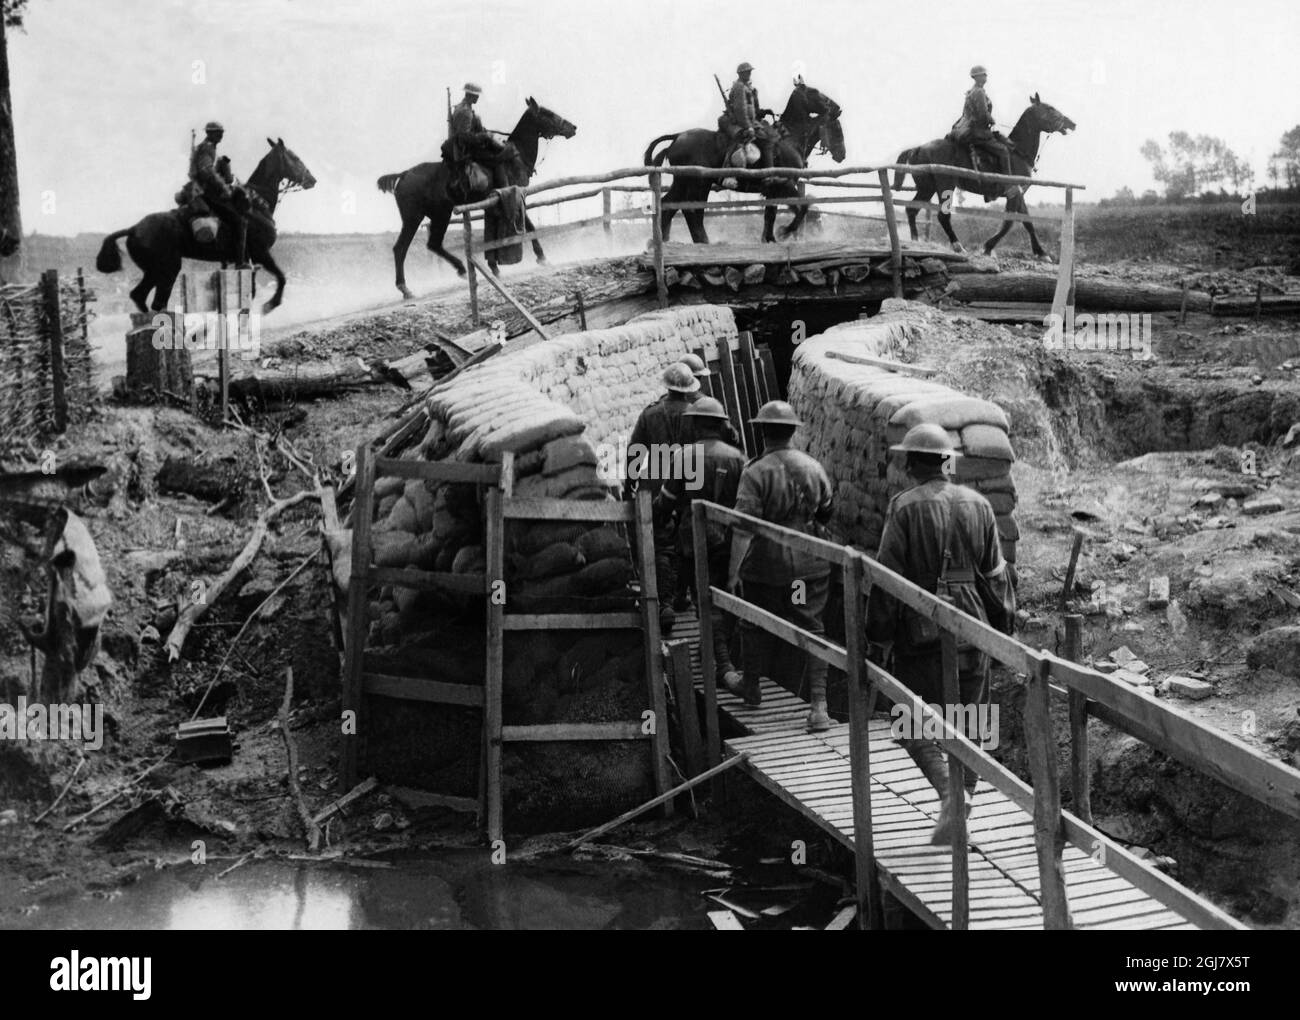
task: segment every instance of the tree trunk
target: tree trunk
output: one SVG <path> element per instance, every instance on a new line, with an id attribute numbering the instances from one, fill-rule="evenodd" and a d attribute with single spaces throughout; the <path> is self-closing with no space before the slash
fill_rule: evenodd
<path id="1" fill-rule="evenodd" d="M 20 242 L 22 235 L 17 173 L 17 162 L 11 100 L 4 10 L 9 5 L 0 0 L 0 280 L 13 281 L 21 274 L 21 250 L 5 258 L 5 253 L 10 251 L 15 242 Z"/>
<path id="2" fill-rule="evenodd" d="M 1183 297 L 1181 289 L 1141 283 L 1127 283 L 1080 278 L 1076 280 L 1076 308 L 1092 311 L 1117 312 L 1139 312 L 1178 311 Z M 964 275 L 948 284 L 947 295 L 959 301 L 995 301 L 1052 302 L 1057 279 L 1054 273 L 1006 272 L 986 275 Z M 1209 312 L 1211 304 L 1211 296 L 1198 290 L 1187 293 L 1187 310 L 1194 312 Z"/>

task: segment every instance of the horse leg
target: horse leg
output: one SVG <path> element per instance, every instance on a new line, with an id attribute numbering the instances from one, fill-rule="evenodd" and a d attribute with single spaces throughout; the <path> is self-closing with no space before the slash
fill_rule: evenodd
<path id="1" fill-rule="evenodd" d="M 158 311 L 165 311 L 173 289 L 182 267 L 181 259 L 177 258 L 174 262 L 167 263 L 157 268 L 152 276 L 156 286 L 154 295 L 153 310 Z"/>
<path id="2" fill-rule="evenodd" d="M 1011 229 L 1015 221 L 1008 219 L 1004 219 L 1000 227 L 996 233 L 984 242 L 984 255 L 991 255 L 999 242 Z M 1023 209 L 1023 201 L 1019 197 L 1015 198 L 1008 198 L 1005 202 L 1004 211 L 1008 213 L 1019 211 L 1015 207 L 1018 202 Z"/>
<path id="3" fill-rule="evenodd" d="M 1038 239 L 1034 225 L 1030 220 L 1023 220 L 1023 224 L 1030 238 L 1033 252 L 1036 258 L 1047 258 L 1050 262 L 1050 256 L 1044 249 Z M 1016 207 L 1013 211 L 1027 215 L 1029 210 L 1022 194 L 1015 199 Z"/>
<path id="4" fill-rule="evenodd" d="M 145 270 L 142 279 L 136 287 L 129 291 L 129 295 L 139 312 L 144 313 L 149 310 L 146 301 L 148 294 L 154 287 L 153 275 L 151 270 Z"/>
<path id="5" fill-rule="evenodd" d="M 919 241 L 917 222 L 919 209 L 908 207 L 906 213 L 911 241 Z M 913 201 L 919 202 L 928 202 L 934 194 L 933 189 L 924 187 L 917 181 Z"/>
<path id="6" fill-rule="evenodd" d="M 415 296 L 407 287 L 404 274 L 404 265 L 406 254 L 423 217 L 412 219 L 404 217 L 401 230 L 392 248 L 395 267 L 395 282 L 404 299 L 411 299 Z"/>
<path id="7" fill-rule="evenodd" d="M 536 260 L 539 265 L 547 265 L 544 251 L 538 237 L 533 237 L 531 241 L 532 247 Z M 536 232 L 535 228 L 530 218 L 525 213 L 525 225 L 527 232 L 531 234 Z"/>
<path id="8" fill-rule="evenodd" d="M 444 206 L 438 205 L 429 216 L 428 238 L 426 246 L 432 252 L 440 256 L 454 266 L 459 276 L 466 276 L 466 268 L 459 258 L 446 250 L 443 245 L 453 206 L 448 205 Z"/>
<path id="9" fill-rule="evenodd" d="M 776 238 L 774 232 L 775 221 L 777 213 L 777 206 L 765 206 L 764 211 L 763 227 L 761 241 L 765 243 L 776 243 Z"/>
<path id="10" fill-rule="evenodd" d="M 262 314 L 266 315 L 275 310 L 281 304 L 286 284 L 286 276 L 273 259 L 268 249 L 249 254 L 250 261 L 261 265 L 273 275 L 277 283 L 276 292 L 268 302 L 262 307 Z"/>

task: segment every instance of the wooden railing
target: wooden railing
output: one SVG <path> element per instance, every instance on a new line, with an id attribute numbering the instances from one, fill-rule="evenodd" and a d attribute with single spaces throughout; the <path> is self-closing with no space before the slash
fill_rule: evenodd
<path id="1" fill-rule="evenodd" d="M 953 928 L 968 926 L 969 894 L 962 768 L 969 768 L 1033 817 L 1045 928 L 1070 927 L 1062 859 L 1065 840 L 1093 857 L 1103 855 L 1105 867 L 1200 927 L 1221 929 L 1245 927 L 1132 854 L 1091 825 L 1087 790 L 1074 789 L 1076 814 L 1061 807 L 1050 692 L 1070 694 L 1073 708 L 1082 700 L 1084 727 L 1071 726 L 1072 772 L 1087 773 L 1086 715 L 1093 715 L 1145 741 L 1161 751 L 1292 818 L 1300 818 L 1300 773 L 1237 739 L 1107 675 L 1042 650 L 1036 651 L 961 611 L 852 548 L 817 539 L 699 499 L 692 507 L 708 764 L 717 765 L 721 757 L 710 605 L 741 618 L 846 673 L 850 712 L 850 759 L 860 920 L 865 926 L 878 927 L 882 914 L 872 839 L 868 724 L 875 699 L 881 693 L 934 731 L 949 754 L 953 866 Z M 868 592 L 877 586 L 940 627 L 945 702 L 958 705 L 957 642 L 974 646 L 1025 679 L 1027 694 L 1024 713 L 1031 786 L 989 756 L 887 671 L 866 659 L 862 647 Z M 709 584 L 705 538 L 707 522 L 728 525 L 829 562 L 843 577 L 845 645 L 839 646 Z"/>
<path id="2" fill-rule="evenodd" d="M 527 203 L 530 210 L 601 196 L 602 214 L 535 230 L 499 242 L 475 242 L 472 225 L 499 202 L 496 196 L 455 207 L 461 217 L 473 322 L 479 325 L 475 253 L 587 229 L 599 223 L 607 238 L 611 238 L 614 222 L 651 219 L 651 247 L 660 304 L 668 303 L 660 214 L 664 211 L 710 210 L 714 215 L 745 215 L 754 210 L 785 206 L 882 203 L 883 217 L 853 215 L 854 219 L 884 221 L 889 237 L 895 297 L 902 297 L 902 247 L 896 215 L 896 208 L 926 210 L 928 216 L 943 211 L 939 204 L 895 199 L 889 179 L 893 172 L 941 174 L 984 184 L 1001 183 L 1064 190 L 1064 208 L 1061 213 L 1045 212 L 1029 215 L 963 207 L 961 214 L 1031 223 L 1060 222 L 1060 258 L 1052 311 L 1061 317 L 1074 300 L 1074 248 L 1073 195 L 1082 185 L 1023 176 L 997 174 L 938 164 L 889 164 L 821 169 L 722 169 L 689 166 L 629 167 L 594 175 L 579 175 L 531 185 L 522 190 L 527 197 L 575 187 L 600 185 Z M 775 177 L 799 180 L 816 186 L 862 190 L 871 194 L 790 198 L 751 198 L 713 202 L 664 202 L 664 175 L 709 180 L 759 180 Z M 650 192 L 651 209 L 612 211 L 612 192 Z M 646 186 L 615 183 L 645 177 Z"/>

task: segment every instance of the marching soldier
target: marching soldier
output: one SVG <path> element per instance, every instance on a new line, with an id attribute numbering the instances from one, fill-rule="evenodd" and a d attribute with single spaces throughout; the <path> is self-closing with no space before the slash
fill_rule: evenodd
<path id="1" fill-rule="evenodd" d="M 646 486 L 652 495 L 657 495 L 665 480 L 647 472 L 647 466 L 664 463 L 671 453 L 679 450 L 684 436 L 683 416 L 691 406 L 691 396 L 698 392 L 700 384 L 687 365 L 679 362 L 671 365 L 664 372 L 663 379 L 667 392 L 641 412 L 629 438 L 625 494 L 629 499 L 637 487 Z M 655 559 L 661 631 L 668 633 L 675 622 L 673 603 L 677 587 L 674 533 L 671 524 L 667 521 L 656 526 L 654 535 Z"/>
<path id="2" fill-rule="evenodd" d="M 773 111 L 760 107 L 757 90 L 750 82 L 753 66 L 746 61 L 737 66 L 737 78 L 729 91 L 727 107 L 732 122 L 739 134 L 739 141 L 743 143 L 753 141 L 760 150 L 760 167 L 771 168 L 774 164 L 774 144 L 777 138 L 772 128 L 760 119 L 765 115 L 773 115 Z"/>
<path id="3" fill-rule="evenodd" d="M 991 157 L 1001 173 L 1009 175 L 1013 173 L 1009 144 L 993 130 L 995 122 L 993 117 L 991 100 L 987 96 L 984 87 L 988 77 L 986 69 L 981 65 L 971 67 L 970 75 L 975 83 L 965 95 L 962 115 L 954 126 L 954 136 L 956 140 Z M 1006 197 L 1014 197 L 1020 193 L 1018 185 L 1010 185 L 1006 190 Z"/>
<path id="4" fill-rule="evenodd" d="M 906 454 L 906 469 L 916 485 L 894 497 L 889 506 L 877 558 L 879 563 L 933 594 L 942 582 L 954 605 L 984 622 L 994 621 L 1009 629 L 1016 604 L 998 538 L 994 513 L 986 499 L 973 489 L 950 483 L 943 471 L 944 459 L 956 455 L 944 429 L 932 423 L 914 426 L 891 451 Z M 894 675 L 927 704 L 944 704 L 941 646 L 937 635 L 926 628 L 922 619 L 878 586 L 869 593 L 867 627 L 869 653 L 874 662 L 884 657 L 880 645 L 892 642 Z M 948 802 L 948 766 L 940 746 L 932 740 L 904 739 L 899 741 L 942 798 L 941 814 L 930 841 L 935 845 L 947 843 L 952 820 Z M 958 680 L 963 705 L 978 705 L 987 680 L 988 658 L 975 647 L 958 645 Z M 978 778 L 972 770 L 965 770 L 966 815 Z M 985 580 L 982 592 L 976 574 Z M 968 722 L 970 713 L 961 712 L 961 718 Z M 965 734 L 979 740 L 978 732 Z"/>
<path id="5" fill-rule="evenodd" d="M 752 421 L 762 426 L 764 453 L 750 462 L 741 477 L 735 510 L 796 531 L 816 534 L 832 515 L 832 488 L 824 468 L 815 459 L 790 445 L 800 421 L 787 402 L 777 400 L 766 403 Z M 735 593 L 743 586 L 743 597 L 749 602 L 809 632 L 824 634 L 823 614 L 828 596 L 830 565 L 826 560 L 746 532 L 739 526 L 733 527 L 727 587 Z M 743 675 L 724 680 L 726 687 L 752 707 L 761 704 L 761 684 L 780 653 L 782 641 L 753 625 L 742 621 Z M 826 662 L 805 653 L 804 673 L 810 694 L 809 732 L 820 732 L 831 728 L 826 699 Z"/>
<path id="6" fill-rule="evenodd" d="M 729 427 L 729 419 L 721 402 L 711 397 L 700 397 L 682 413 L 686 440 L 696 443 L 696 481 L 687 481 L 683 464 L 686 450 L 676 459 L 672 477 L 665 482 L 655 500 L 656 520 L 674 513 L 678 516 L 677 544 L 680 571 L 693 578 L 694 550 L 692 504 L 695 499 L 702 499 L 729 508 L 734 506 L 741 475 L 745 467 L 745 455 L 723 437 L 723 429 Z M 715 608 L 712 612 L 714 657 L 717 677 L 724 683 L 740 681 L 731 662 L 730 638 L 735 619 Z M 710 585 L 721 588 L 726 585 L 729 547 L 726 527 L 710 522 L 706 539 Z"/>

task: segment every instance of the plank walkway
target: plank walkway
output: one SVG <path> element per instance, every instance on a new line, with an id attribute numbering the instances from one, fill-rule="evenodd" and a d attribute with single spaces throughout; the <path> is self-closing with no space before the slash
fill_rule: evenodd
<path id="1" fill-rule="evenodd" d="M 753 709 L 719 686 L 719 710 L 748 735 L 724 741 L 727 752 L 750 754 L 740 769 L 799 813 L 819 826 L 850 850 L 854 849 L 848 725 L 838 724 L 822 735 L 805 733 L 806 702 L 771 682 L 764 686 L 762 706 Z M 882 887 L 933 928 L 948 928 L 952 919 L 951 849 L 931 846 L 928 839 L 941 809 L 937 794 L 908 755 L 890 738 L 888 718 L 878 714 L 871 722 L 872 821 L 877 866 Z M 977 788 L 969 823 L 970 929 L 1042 929 L 1043 923 L 1032 817 L 983 780 Z M 1076 929 L 1194 929 L 1198 927 L 1074 847 L 1067 845 L 1063 857 L 1069 905 Z M 696 688 L 701 686 L 697 620 L 680 617 L 669 638 L 690 640 Z"/>

